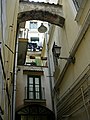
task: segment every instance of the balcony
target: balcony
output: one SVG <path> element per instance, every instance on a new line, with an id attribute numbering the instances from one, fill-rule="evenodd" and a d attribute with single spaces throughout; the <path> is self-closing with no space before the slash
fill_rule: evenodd
<path id="1" fill-rule="evenodd" d="M 24 104 L 34 104 L 32 103 L 36 104 L 34 103 L 39 104 L 46 106 L 45 92 L 45 88 L 41 87 L 42 88 L 36 87 L 35 86 L 35 91 L 33 87 L 25 87 L 25 95 Z"/>
<path id="2" fill-rule="evenodd" d="M 42 57 L 38 56 L 34 55 L 36 56 L 28 56 L 26 57 L 26 61 L 25 65 L 33 66 L 38 67 L 47 67 L 47 57 L 40 58 Z M 35 54 L 35 53 L 34 52 L 34 54 Z"/>

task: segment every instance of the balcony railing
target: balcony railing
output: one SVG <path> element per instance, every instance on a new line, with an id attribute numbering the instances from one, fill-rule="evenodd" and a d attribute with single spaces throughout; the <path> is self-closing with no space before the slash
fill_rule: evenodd
<path id="1" fill-rule="evenodd" d="M 40 57 L 36 58 L 38 57 L 31 58 L 30 56 L 30 58 L 26 57 L 26 61 L 25 65 L 34 66 L 38 66 L 36 67 L 40 66 L 38 67 L 44 66 L 42 67 L 47 67 L 47 57 L 43 57 L 43 59 Z M 32 57 L 33 57 L 33 56 L 32 55 Z M 45 58 L 45 59 L 44 60 L 44 58 Z"/>
<path id="2" fill-rule="evenodd" d="M 47 67 L 47 61 L 41 61 L 41 63 L 33 62 L 26 62 L 25 66 L 26 65 L 38 67 Z"/>
<path id="3" fill-rule="evenodd" d="M 33 87 L 25 87 L 25 100 L 45 100 L 45 88 L 41 87 L 42 88 L 36 87 L 35 86 L 35 91 Z"/>

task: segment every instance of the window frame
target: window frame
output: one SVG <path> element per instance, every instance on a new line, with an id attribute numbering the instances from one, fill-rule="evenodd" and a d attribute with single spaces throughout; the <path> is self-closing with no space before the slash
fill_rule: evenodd
<path id="1" fill-rule="evenodd" d="M 88 0 L 81 0 L 81 2 L 79 1 L 80 2 L 79 5 L 80 3 L 79 8 L 76 8 L 74 1 L 75 1 L 77 0 L 72 0 L 74 6 L 76 11 L 76 14 L 75 21 L 79 22 L 79 21 L 83 15 L 84 9 L 86 4 Z"/>
<path id="2" fill-rule="evenodd" d="M 72 0 L 75 7 L 76 11 L 79 11 L 80 7 L 81 7 L 83 0 L 81 0 L 81 3 L 80 0 Z"/>
<path id="3" fill-rule="evenodd" d="M 27 85 L 27 99 L 32 99 L 35 100 L 33 99 L 37 100 L 42 99 L 41 86 L 41 76 L 34 76 L 30 75 L 28 76 Z M 39 80 L 39 84 L 35 84 L 35 78 L 38 78 Z M 29 82 L 30 78 L 29 80 L 30 76 L 33 80 L 33 84 L 30 84 Z M 36 88 L 35 85 L 39 85 L 39 91 L 36 91 L 35 88 Z M 30 98 L 29 93 L 30 92 L 34 93 L 33 94 L 33 98 Z M 30 88 L 29 85 L 32 85 L 33 87 L 33 91 L 30 91 L 29 88 Z M 36 93 L 39 93 L 39 98 L 36 98 Z"/>

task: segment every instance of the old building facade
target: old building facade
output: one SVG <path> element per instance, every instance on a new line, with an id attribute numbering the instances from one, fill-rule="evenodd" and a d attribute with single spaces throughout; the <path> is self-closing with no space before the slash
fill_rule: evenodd
<path id="1" fill-rule="evenodd" d="M 88 50 L 90 46 L 89 47 L 89 42 L 90 22 L 90 9 L 89 11 L 90 5 L 90 1 L 80 0 L 64 0 L 60 1 L 63 6 L 63 12 L 65 19 L 65 23 L 63 28 L 60 28 L 56 26 L 52 26 L 51 29 L 51 36 L 48 44 L 49 48 L 49 53 L 51 60 L 50 59 L 52 73 L 54 76 L 54 80 L 53 93 L 54 101 L 56 108 L 57 119 L 60 120 L 78 120 L 80 119 L 85 120 L 85 119 L 89 120 L 90 118 L 90 103 L 89 105 L 90 100 L 90 96 L 89 92 L 90 86 L 90 76 L 89 78 L 90 72 L 90 58 Z M 59 48 L 61 50 L 58 55 L 55 50 L 57 49 L 55 48 Z M 54 63 L 52 67 L 52 65 L 53 61 Z"/>
<path id="2" fill-rule="evenodd" d="M 17 17 L 19 1 L 17 0 L 12 0 L 14 1 L 10 0 L 6 1 L 7 0 L 1 0 L 0 3 L 0 119 L 3 120 L 8 120 L 12 119 L 13 102 L 11 101 L 13 101 L 12 96 L 13 98 L 13 83 L 14 71 L 13 68 L 14 70 L 14 65 L 15 49 L 16 34 L 17 22 Z"/>
<path id="3" fill-rule="evenodd" d="M 89 120 L 90 118 L 90 57 L 89 53 L 90 43 L 90 0 L 48 0 L 40 2 L 34 2 L 27 0 L 1 0 L 0 3 L 0 65 L 0 120 L 42 120 L 40 119 L 49 120 L 47 119 L 56 120 Z M 48 29 L 43 33 L 38 32 L 38 27 L 40 27 L 38 20 Z"/>

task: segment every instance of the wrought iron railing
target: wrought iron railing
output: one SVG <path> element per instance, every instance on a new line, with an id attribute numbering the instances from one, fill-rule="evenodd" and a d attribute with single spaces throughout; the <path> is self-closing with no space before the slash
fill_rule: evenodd
<path id="1" fill-rule="evenodd" d="M 45 88 L 43 87 L 39 88 L 39 87 L 32 88 L 34 87 L 25 87 L 25 99 L 30 100 L 45 100 Z M 35 90 L 34 91 L 34 89 L 35 89 Z"/>
<path id="2" fill-rule="evenodd" d="M 30 55 L 29 60 L 27 56 L 26 59 L 25 65 L 39 67 L 47 67 L 47 57 L 43 57 L 43 60 L 41 56 L 38 56 L 38 57 L 35 55 L 31 56 Z M 28 54 L 30 54 L 29 51 Z M 34 54 L 34 53 L 33 52 L 33 54 Z"/>

